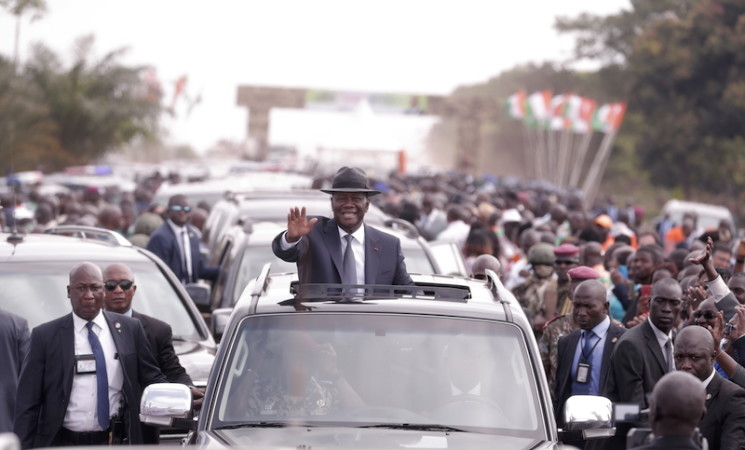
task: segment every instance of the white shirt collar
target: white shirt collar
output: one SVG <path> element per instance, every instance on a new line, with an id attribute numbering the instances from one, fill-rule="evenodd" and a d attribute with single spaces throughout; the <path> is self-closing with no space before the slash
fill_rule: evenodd
<path id="1" fill-rule="evenodd" d="M 711 373 L 706 379 L 702 381 L 704 388 L 708 387 L 708 384 L 711 382 L 715 375 L 716 371 L 716 369 L 712 368 L 712 372 Z"/>
<path id="2" fill-rule="evenodd" d="M 88 321 L 80 317 L 73 312 L 73 318 L 74 328 L 76 332 L 80 332 L 84 328 L 85 328 Z M 100 310 L 99 313 L 93 318 L 92 322 L 102 329 L 107 325 L 106 319 Z"/>
<path id="3" fill-rule="evenodd" d="M 181 231 L 187 230 L 185 231 L 188 231 L 186 224 L 184 226 L 180 227 L 174 223 L 171 219 L 167 219 L 166 221 L 177 236 Z"/>
<path id="4" fill-rule="evenodd" d="M 364 224 L 358 228 L 355 232 L 351 233 L 355 240 L 364 245 L 365 234 L 364 229 Z M 343 230 L 342 228 L 338 227 L 339 235 L 341 240 L 343 240 L 345 235 L 350 234 Z"/>
<path id="5" fill-rule="evenodd" d="M 648 317 L 648 321 L 658 341 L 663 348 L 667 341 L 667 340 L 672 338 L 672 331 L 666 334 L 654 325 L 651 320 L 651 317 Z"/>

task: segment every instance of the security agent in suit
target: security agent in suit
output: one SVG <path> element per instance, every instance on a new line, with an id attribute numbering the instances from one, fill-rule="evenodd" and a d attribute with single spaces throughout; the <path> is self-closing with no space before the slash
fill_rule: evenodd
<path id="1" fill-rule="evenodd" d="M 369 196 L 381 193 L 369 187 L 366 174 L 359 168 L 342 167 L 335 176 L 331 188 L 321 190 L 331 195 L 331 206 L 334 218 L 307 218 L 305 208 L 292 208 L 288 216 L 288 230 L 277 235 L 271 244 L 274 254 L 285 261 L 297 263 L 300 284 L 321 283 L 408 285 L 414 284 L 406 269 L 399 239 L 362 223 L 369 206 Z M 343 259 L 348 244 L 352 247 L 355 268 L 351 277 L 345 280 Z M 351 238 L 351 244 L 346 243 Z"/>
<path id="2" fill-rule="evenodd" d="M 104 288 L 104 306 L 106 311 L 113 312 L 138 319 L 142 324 L 152 352 L 160 369 L 169 382 L 183 384 L 191 387 L 193 398 L 198 399 L 196 406 L 200 406 L 204 394 L 203 390 L 195 387 L 191 378 L 180 363 L 172 343 L 172 330 L 170 325 L 160 320 L 138 312 L 132 309 L 132 301 L 137 289 L 135 282 L 134 275 L 129 267 L 123 264 L 116 263 L 108 266 L 103 270 Z M 143 424 L 143 444 L 157 444 L 159 440 L 159 428 Z"/>
<path id="3" fill-rule="evenodd" d="M 204 257 L 200 251 L 199 232 L 188 223 L 192 209 L 186 196 L 182 195 L 174 195 L 168 200 L 167 220 L 154 231 L 147 244 L 147 250 L 151 251 L 167 264 L 179 280 L 184 284 L 195 282 L 199 279 L 216 280 L 219 273 L 219 266 L 207 266 Z"/>
<path id="4" fill-rule="evenodd" d="M 571 395 L 601 395 L 607 381 L 611 355 L 616 343 L 626 330 L 612 323 L 608 315 L 609 307 L 605 285 L 597 280 L 586 280 L 577 286 L 573 294 L 573 319 L 580 329 L 560 338 L 558 342 L 558 357 L 557 380 L 555 391 L 557 422 L 563 423 L 563 408 L 566 401 Z"/>
<path id="5" fill-rule="evenodd" d="M 700 326 L 691 325 L 681 330 L 676 337 L 674 357 L 677 370 L 689 373 L 701 381 L 706 390 L 706 412 L 699 425 L 701 433 L 707 440 L 710 450 L 727 449 L 745 449 L 745 390 L 728 380 L 721 377 L 714 368 L 714 362 L 717 352 L 717 345 L 709 330 Z"/>
<path id="6" fill-rule="evenodd" d="M 706 409 L 704 403 L 706 395 L 702 384 L 696 377 L 681 371 L 665 374 L 655 386 L 652 393 L 650 408 L 650 422 L 655 439 L 649 444 L 634 448 L 641 450 L 668 450 L 672 449 L 689 450 L 698 450 L 702 448 L 692 439 L 698 424 Z"/>
<path id="7" fill-rule="evenodd" d="M 3 361 L 0 365 L 0 433 L 12 432 L 17 387 L 23 361 L 28 352 L 29 344 L 29 330 L 27 320 L 0 308 L 0 361 Z"/>
<path id="8" fill-rule="evenodd" d="M 682 307 L 682 290 L 677 281 L 671 278 L 664 278 L 653 284 L 650 303 L 650 313 L 648 319 L 627 331 L 618 341 L 612 354 L 608 380 L 603 392 L 605 396 L 615 403 L 631 403 L 639 405 L 643 409 L 648 407 L 646 394 L 651 392 L 658 380 L 664 375 L 674 369 L 672 338 L 673 325 Z M 625 442 L 626 434 L 632 425 L 622 423 L 617 425 L 617 431 L 615 436 L 605 441 L 603 447 L 607 449 L 626 449 Z"/>
<path id="9" fill-rule="evenodd" d="M 32 332 L 29 353 L 23 364 L 16 403 L 14 432 L 19 436 L 22 448 L 75 445 L 102 445 L 124 437 L 132 444 L 142 444 L 139 416 L 140 393 L 149 384 L 166 381 L 151 353 L 142 325 L 138 320 L 114 313 L 103 311 L 103 282 L 101 270 L 94 264 L 85 262 L 77 265 L 71 270 L 67 291 L 72 307 L 72 313 L 38 326 Z M 123 420 L 122 430 L 111 428 L 119 423 L 118 417 Z M 105 392 L 105 400 L 98 392 Z"/>

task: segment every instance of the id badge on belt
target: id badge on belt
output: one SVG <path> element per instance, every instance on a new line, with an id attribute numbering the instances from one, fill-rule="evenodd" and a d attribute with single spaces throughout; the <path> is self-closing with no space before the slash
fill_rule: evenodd
<path id="1" fill-rule="evenodd" d="M 577 367 L 576 382 L 582 384 L 587 384 L 589 381 L 591 368 L 590 364 L 580 362 Z"/>
<path id="2" fill-rule="evenodd" d="M 96 374 L 96 367 L 95 358 L 93 354 L 89 355 L 75 355 L 75 374 Z"/>

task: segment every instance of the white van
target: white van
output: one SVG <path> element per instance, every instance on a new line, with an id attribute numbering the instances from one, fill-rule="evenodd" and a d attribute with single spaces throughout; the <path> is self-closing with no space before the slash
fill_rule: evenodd
<path id="1" fill-rule="evenodd" d="M 696 214 L 698 218 L 697 224 L 699 228 L 708 231 L 716 229 L 719 225 L 720 221 L 724 219 L 728 220 L 731 225 L 732 236 L 736 236 L 735 222 L 732 214 L 730 210 L 723 206 L 704 203 L 685 201 L 673 199 L 666 202 L 661 211 L 660 216 L 663 217 L 666 215 L 677 225 L 681 224 L 684 212 L 692 212 Z"/>

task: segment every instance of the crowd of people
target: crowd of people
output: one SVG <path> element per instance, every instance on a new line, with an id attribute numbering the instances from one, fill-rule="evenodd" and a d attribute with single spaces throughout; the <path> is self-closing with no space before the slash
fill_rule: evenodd
<path id="1" fill-rule="evenodd" d="M 745 448 L 745 339 L 745 287 L 745 246 L 733 236 L 731 224 L 722 222 L 716 230 L 699 230 L 695 213 L 686 214 L 680 224 L 665 220 L 654 225 L 644 218 L 644 209 L 630 205 L 618 207 L 612 199 L 588 209 L 577 193 L 561 191 L 543 185 L 451 174 L 404 176 L 397 174 L 368 183 L 365 174 L 343 169 L 331 177 L 319 177 L 315 185 L 331 195 L 334 221 L 341 233 L 332 250 L 350 261 L 345 273 L 320 263 L 308 266 L 307 279 L 334 277 L 330 282 L 366 283 L 364 240 L 375 238 L 376 232 L 360 227 L 370 201 L 390 215 L 411 222 L 427 240 L 451 241 L 461 248 L 469 276 L 484 276 L 484 255 L 490 256 L 489 268 L 495 271 L 522 306 L 538 341 L 557 416 L 561 424 L 563 404 L 570 395 L 604 395 L 616 402 L 637 404 L 650 409 L 649 396 L 661 378 L 674 370 L 689 372 L 704 384 L 706 410 L 697 426 L 712 448 Z M 151 202 L 162 178 L 157 174 L 142 181 L 133 193 L 108 191 L 90 187 L 70 194 L 43 197 L 37 191 L 1 197 L 3 227 L 37 233 L 57 224 L 91 225 L 117 231 L 139 246 L 148 247 L 166 261 L 185 283 L 216 276 L 216 268 L 206 266 L 199 255 L 199 234 L 211 207 L 203 202 L 193 207 L 184 196 L 173 196 L 165 206 Z M 288 231 L 276 237 L 275 254 L 295 262 L 308 258 L 304 242 L 321 239 L 322 225 L 306 219 L 304 210 L 294 209 L 288 216 Z M 616 438 L 588 444 L 607 448 L 625 448 L 625 432 L 640 423 L 619 424 Z M 655 396 L 657 409 L 649 412 L 659 422 L 666 409 Z M 402 272 L 396 279 L 398 284 L 410 284 L 409 276 Z M 19 204 L 31 214 L 20 218 L 14 211 Z M 393 267 L 403 267 L 400 254 L 392 254 Z M 698 395 L 699 390 L 691 390 L 684 395 Z"/>

